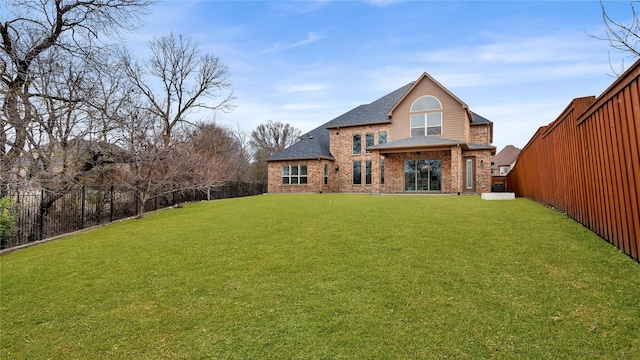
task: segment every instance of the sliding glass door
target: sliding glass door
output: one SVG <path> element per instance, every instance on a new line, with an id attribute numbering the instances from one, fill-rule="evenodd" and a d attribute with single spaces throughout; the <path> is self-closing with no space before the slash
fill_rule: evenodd
<path id="1" fill-rule="evenodd" d="M 404 164 L 405 180 L 405 191 L 441 191 L 441 160 L 436 160 L 421 159 L 417 160 L 405 160 Z"/>

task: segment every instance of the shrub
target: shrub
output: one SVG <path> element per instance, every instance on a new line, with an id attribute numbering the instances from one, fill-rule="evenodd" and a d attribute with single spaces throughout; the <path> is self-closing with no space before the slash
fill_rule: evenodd
<path id="1" fill-rule="evenodd" d="M 17 211 L 14 198 L 9 196 L 6 196 L 0 199 L 0 244 L 4 244 L 8 242 L 16 235 Z"/>

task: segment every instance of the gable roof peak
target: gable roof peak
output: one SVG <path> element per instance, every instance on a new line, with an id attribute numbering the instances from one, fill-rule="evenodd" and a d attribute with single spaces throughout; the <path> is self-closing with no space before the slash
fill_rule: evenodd
<path id="1" fill-rule="evenodd" d="M 392 113 L 396 108 L 414 89 L 420 83 L 426 79 L 432 82 L 440 88 L 450 96 L 456 101 L 461 104 L 462 108 L 468 111 L 469 109 L 468 105 L 459 98 L 430 75 L 426 72 L 423 72 L 416 81 L 412 82 L 412 86 L 396 103 L 389 111 L 388 115 L 391 116 Z"/>

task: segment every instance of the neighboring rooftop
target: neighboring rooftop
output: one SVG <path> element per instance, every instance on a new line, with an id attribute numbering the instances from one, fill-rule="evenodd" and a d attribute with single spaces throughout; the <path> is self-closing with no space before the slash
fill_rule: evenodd
<path id="1" fill-rule="evenodd" d="M 498 170 L 500 166 L 511 166 L 517 159 L 522 149 L 517 148 L 512 145 L 508 145 L 504 148 L 492 158 L 492 170 Z"/>

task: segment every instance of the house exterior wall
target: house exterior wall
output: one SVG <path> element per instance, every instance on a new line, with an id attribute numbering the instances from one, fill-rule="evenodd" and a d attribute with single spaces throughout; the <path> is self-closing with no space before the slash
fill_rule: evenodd
<path id="1" fill-rule="evenodd" d="M 380 186 L 380 162 L 381 158 L 379 154 L 373 151 L 369 154 L 366 154 L 366 134 L 374 134 L 374 145 L 378 145 L 378 134 L 385 131 L 389 135 L 390 124 L 383 124 L 381 125 L 372 125 L 342 128 L 330 130 L 330 150 L 335 159 L 335 164 L 338 168 L 335 175 L 335 191 L 342 192 L 360 192 L 364 193 L 379 192 Z M 362 167 L 362 184 L 356 185 L 353 184 L 353 161 L 361 161 Z M 368 160 L 372 162 L 372 184 L 367 185 L 364 178 L 365 168 L 365 162 Z M 361 154 L 353 154 L 353 135 L 361 135 Z"/>
<path id="2" fill-rule="evenodd" d="M 468 142 L 472 143 L 481 144 L 491 144 L 490 133 L 490 125 L 486 125 L 476 125 L 470 126 L 470 134 Z"/>
<path id="3" fill-rule="evenodd" d="M 404 160 L 441 160 L 441 193 L 463 193 L 466 189 L 463 185 L 465 174 L 465 159 L 472 157 L 475 163 L 474 173 L 475 185 L 473 192 L 478 193 L 491 191 L 491 150 L 463 150 L 468 145 L 459 145 L 434 149 L 425 148 L 419 151 L 414 148 L 406 152 L 383 152 L 379 149 L 366 154 L 366 134 L 374 134 L 374 145 L 379 144 L 379 133 L 387 132 L 387 143 L 410 137 L 410 106 L 420 97 L 427 95 L 435 96 L 442 103 L 442 135 L 433 136 L 468 143 L 491 145 L 491 124 L 478 124 L 471 125 L 470 112 L 466 109 L 466 105 L 428 76 L 423 76 L 398 104 L 393 108 L 390 123 L 334 128 L 328 129 L 330 151 L 335 160 L 318 159 L 301 161 L 274 161 L 269 163 L 269 192 L 340 192 L 363 193 L 405 193 Z M 306 164 L 308 169 L 308 185 L 283 185 L 281 179 L 282 165 Z M 361 165 L 361 184 L 353 184 L 353 161 L 359 161 Z M 353 155 L 353 138 L 356 134 L 361 136 L 361 152 Z M 371 161 L 371 184 L 366 183 L 366 161 Z M 328 184 L 324 184 L 324 167 L 329 164 Z M 381 164 L 384 160 L 384 185 L 381 181 Z"/>
<path id="4" fill-rule="evenodd" d="M 451 193 L 460 193 L 462 190 L 462 149 L 457 146 L 451 148 L 451 165 L 450 169 L 451 179 L 450 183 L 451 189 Z"/>
<path id="5" fill-rule="evenodd" d="M 301 160 L 279 161 L 268 162 L 268 193 L 283 193 L 332 192 L 337 191 L 335 184 L 336 171 L 332 160 L 321 159 L 314 159 L 310 160 Z M 282 184 L 282 167 L 285 165 L 307 165 L 307 184 Z M 328 165 L 328 184 L 324 185 L 324 164 Z"/>
<path id="6" fill-rule="evenodd" d="M 436 97 L 441 102 L 443 109 L 443 118 L 442 135 L 437 137 L 462 141 L 466 141 L 466 135 L 468 132 L 469 122 L 466 110 L 462 107 L 461 103 L 440 87 L 425 76 L 413 89 L 396 107 L 392 114 L 393 121 L 390 130 L 390 141 L 393 141 L 410 137 L 410 109 L 415 100 L 422 96 L 429 95 Z"/>
<path id="7" fill-rule="evenodd" d="M 475 157 L 475 179 L 476 183 L 475 188 L 475 193 L 491 192 L 491 183 L 492 179 L 491 172 L 491 150 L 477 150 L 475 151 L 462 151 L 461 155 L 463 159 L 467 157 Z M 461 162 L 460 169 L 460 176 L 462 176 L 463 167 Z"/>
<path id="8" fill-rule="evenodd" d="M 470 116 L 469 112 L 467 111 L 465 111 L 464 130 L 464 136 L 465 142 L 469 142 L 469 140 L 467 140 L 471 138 L 471 128 L 472 128 L 471 124 L 472 122 L 469 116 Z"/>
<path id="9" fill-rule="evenodd" d="M 361 155 L 345 154 L 347 149 L 351 153 L 352 147 L 351 139 L 354 134 L 365 134 L 372 130 L 375 135 L 377 144 L 377 131 L 384 131 L 384 126 L 369 126 L 367 127 L 356 127 L 339 130 L 340 135 L 335 135 L 336 130 L 331 130 L 331 136 L 341 138 L 335 144 L 341 144 L 342 156 L 334 161 L 324 159 L 281 161 L 270 162 L 268 166 L 268 193 L 298 193 L 341 192 L 364 193 L 404 193 L 404 161 L 421 159 L 440 160 L 442 173 L 441 186 L 441 193 L 461 193 L 465 192 L 462 185 L 464 167 L 463 160 L 469 157 L 475 157 L 475 193 L 491 192 L 491 150 L 462 151 L 460 147 L 452 147 L 448 150 L 396 153 L 380 155 L 377 151 L 373 151 L 369 154 L 364 154 L 364 147 Z M 282 185 L 282 165 L 300 165 L 307 165 L 307 185 Z M 353 185 L 352 161 L 361 161 L 362 167 L 362 185 Z M 370 160 L 372 164 L 372 184 L 366 185 L 364 176 L 366 160 Z M 385 183 L 381 185 L 381 160 L 384 160 L 385 172 Z M 324 165 L 328 165 L 328 184 L 324 184 Z M 334 144 L 332 140 L 332 152 Z"/>
<path id="10" fill-rule="evenodd" d="M 389 154 L 384 157 L 385 163 L 385 183 L 380 192 L 389 193 L 404 193 L 405 182 L 404 165 L 404 160 L 419 160 L 423 159 L 432 160 L 441 160 L 441 166 L 442 175 L 441 184 L 441 193 L 450 193 L 452 190 L 452 175 L 450 171 L 452 158 L 451 151 L 442 150 L 438 151 L 427 151 L 415 152 L 397 153 Z"/>

